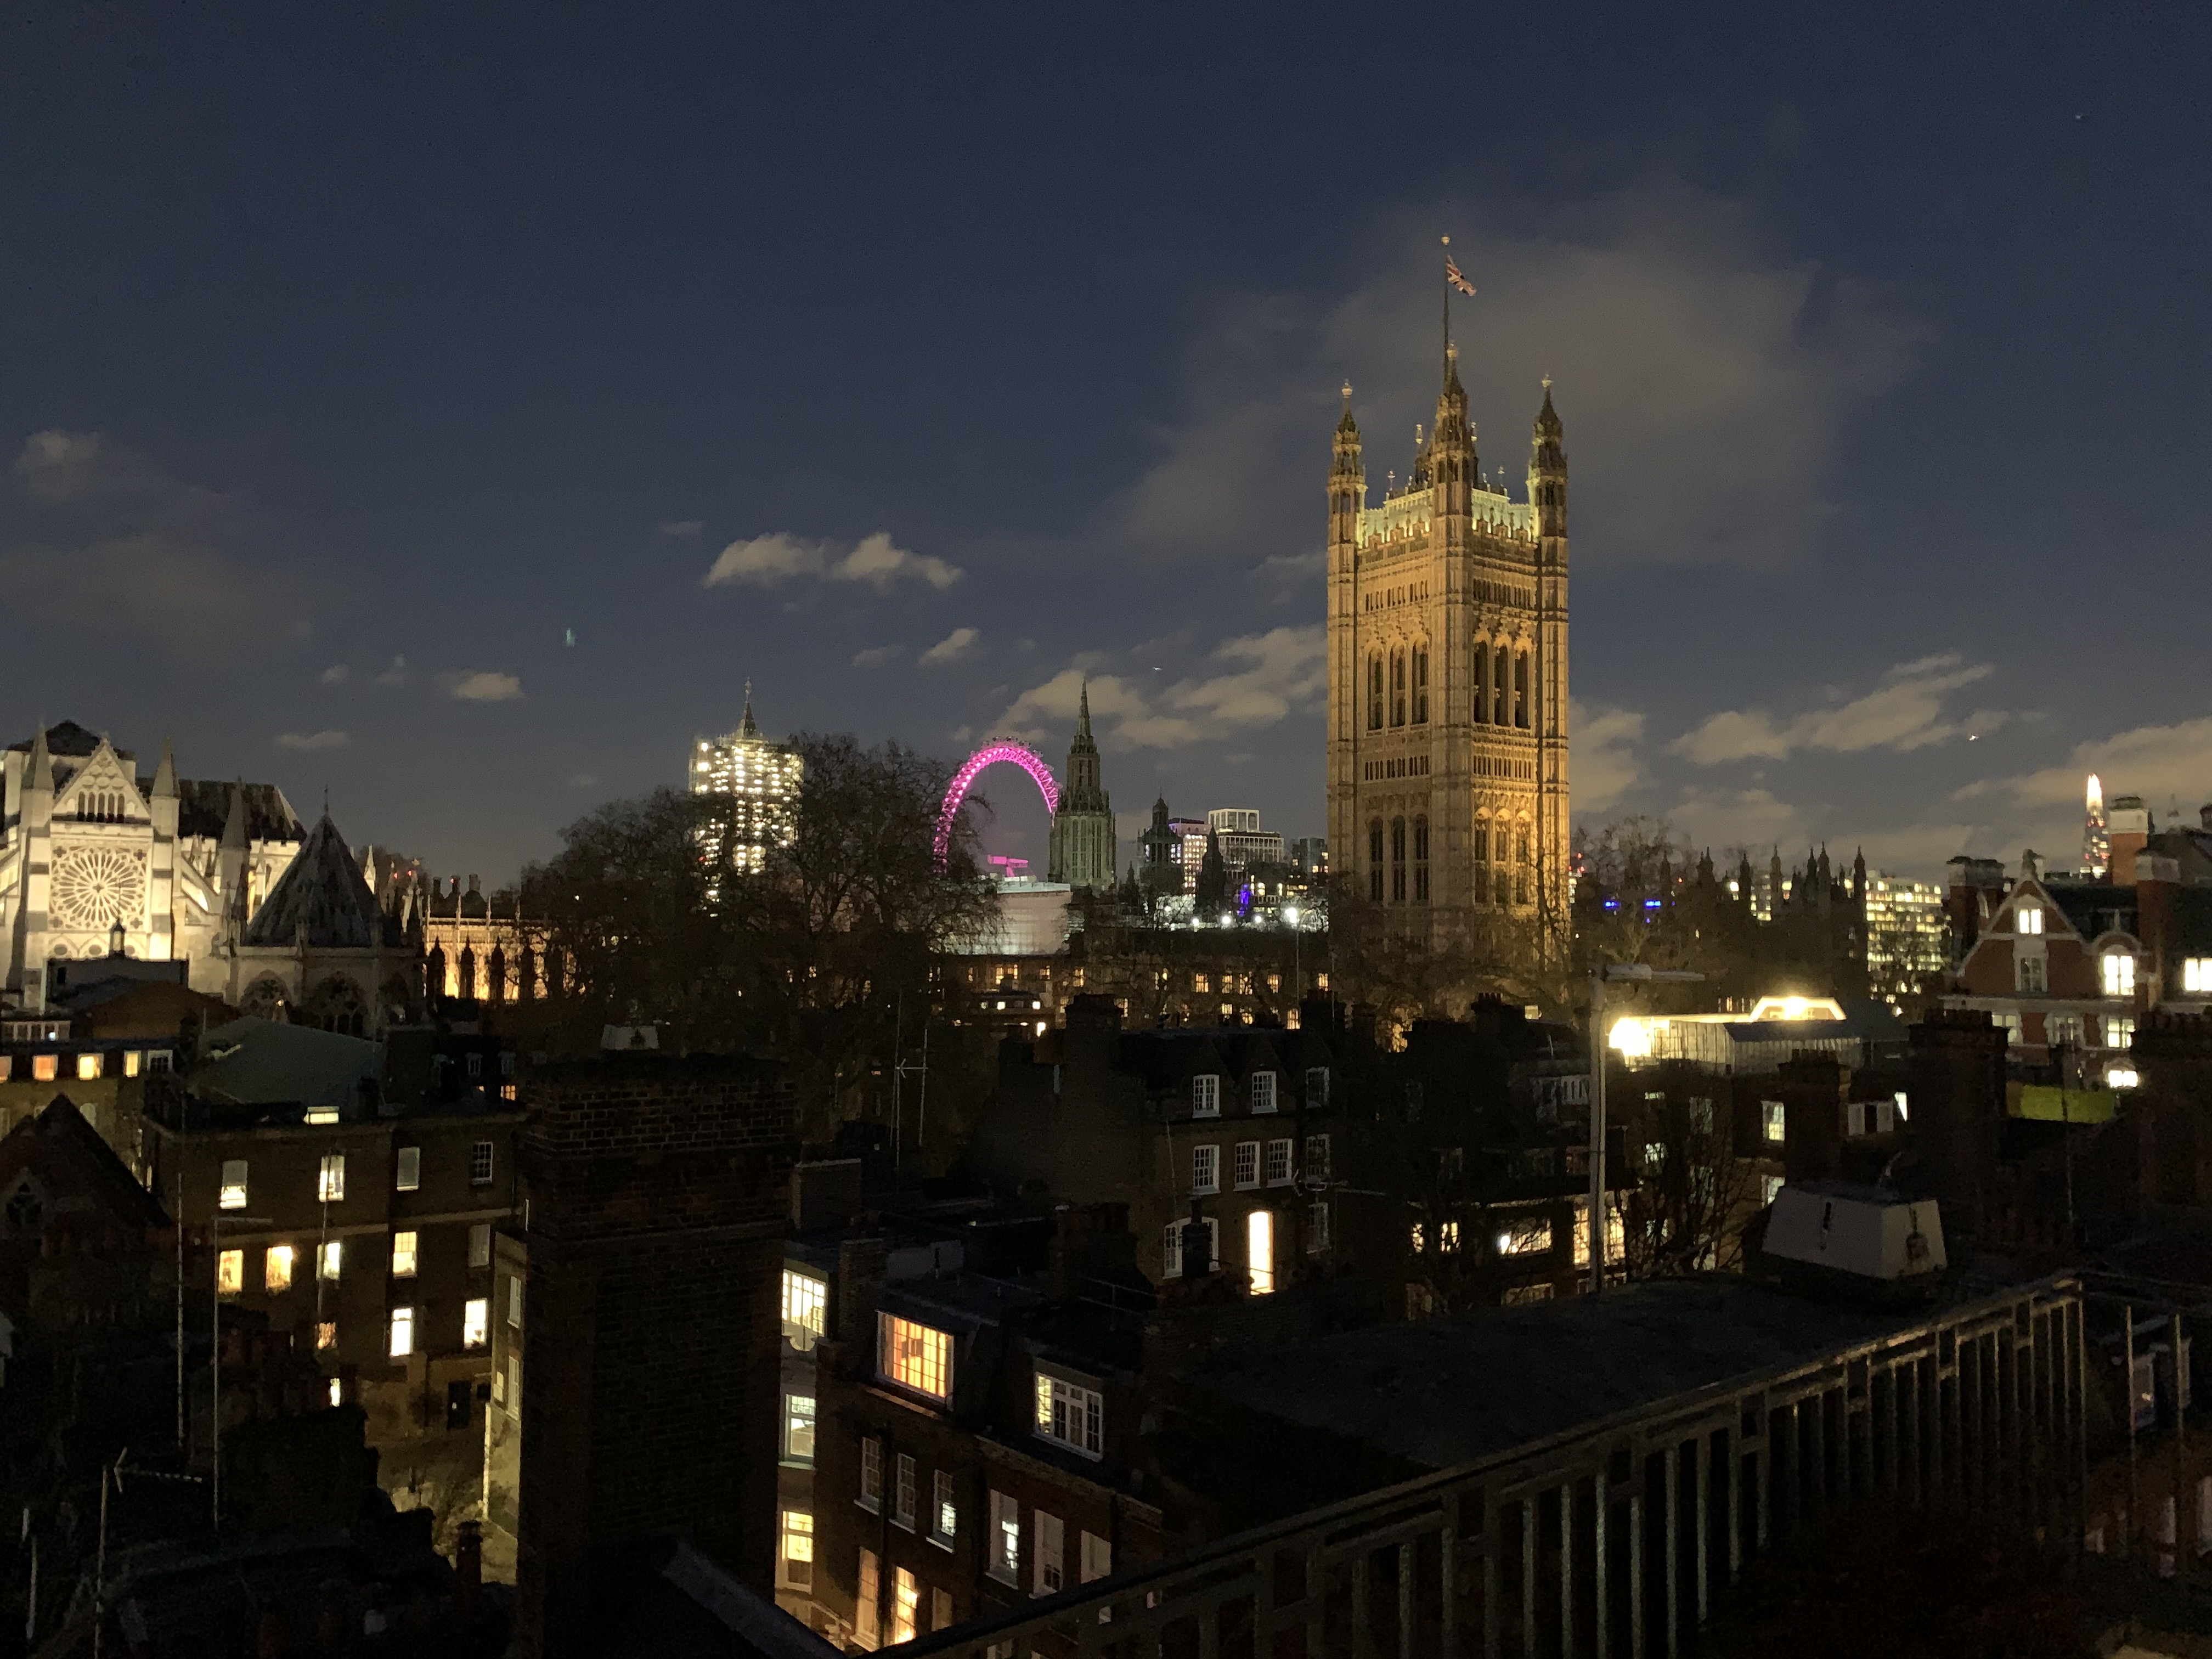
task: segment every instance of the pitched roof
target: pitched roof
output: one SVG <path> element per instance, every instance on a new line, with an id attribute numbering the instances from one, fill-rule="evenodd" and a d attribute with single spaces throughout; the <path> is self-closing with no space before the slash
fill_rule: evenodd
<path id="1" fill-rule="evenodd" d="M 228 822 L 234 789 L 244 788 L 249 840 L 259 841 L 298 841 L 304 834 L 304 826 L 276 785 L 264 783 L 234 784 L 230 781 L 183 780 L 179 782 L 179 836 L 220 840 Z"/>
<path id="2" fill-rule="evenodd" d="M 195 1096 L 211 1101 L 240 1105 L 299 1105 L 312 1109 L 347 1109 L 359 1102 L 361 1083 L 380 1076 L 382 1047 L 373 1041 L 247 1016 L 206 1030 L 201 1052 L 204 1061 L 191 1073 L 191 1086 Z"/>
<path id="3" fill-rule="evenodd" d="M 7 1188 L 21 1171 L 30 1169 L 64 1212 L 94 1208 L 112 1221 L 130 1227 L 166 1228 L 169 1219 L 159 1202 L 132 1176 L 129 1169 L 64 1094 L 58 1094 L 42 1110 L 22 1120 L 0 1143 L 0 1188 Z"/>
<path id="4" fill-rule="evenodd" d="M 72 721 L 64 721 L 46 729 L 46 740 L 51 755 L 59 757 L 88 757 L 96 751 L 100 741 L 100 734 L 88 730 Z M 12 750 L 28 753 L 32 749 L 36 738 L 33 737 L 9 745 Z"/>
<path id="5" fill-rule="evenodd" d="M 243 942 L 251 946 L 290 945 L 304 926 L 307 945 L 320 948 L 368 948 L 381 941 L 381 917 L 361 869 L 327 812 L 324 813 L 248 925 Z"/>

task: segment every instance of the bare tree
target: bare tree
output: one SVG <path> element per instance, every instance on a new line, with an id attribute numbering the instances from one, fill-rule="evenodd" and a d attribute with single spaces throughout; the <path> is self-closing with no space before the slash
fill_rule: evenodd
<path id="1" fill-rule="evenodd" d="M 1713 1085 L 1694 1078 L 1673 1078 L 1662 1072 L 1626 1074 L 1607 1092 L 1623 1108 L 1619 1119 L 1626 1127 L 1634 1184 L 1615 1198 L 1622 1212 L 1626 1266 L 1632 1279 L 1715 1269 L 1734 1271 L 1741 1263 L 1741 1228 L 1757 1206 L 1759 1168 L 1737 1152 L 1727 1099 L 1689 1091 Z"/>

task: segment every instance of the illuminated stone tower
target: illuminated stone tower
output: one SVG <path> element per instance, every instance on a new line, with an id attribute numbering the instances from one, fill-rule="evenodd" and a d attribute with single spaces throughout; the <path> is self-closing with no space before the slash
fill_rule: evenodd
<path id="1" fill-rule="evenodd" d="M 1487 944 L 1519 957 L 1556 947 L 1565 933 L 1568 841 L 1567 468 L 1548 380 L 1534 424 L 1525 500 L 1482 479 L 1455 348 L 1447 343 L 1434 429 L 1404 484 L 1370 507 L 1349 384 L 1335 434 L 1328 493 L 1328 830 L 1332 863 L 1357 896 L 1381 905 L 1393 926 L 1443 946 Z"/>
<path id="2" fill-rule="evenodd" d="M 1048 870 L 1049 880 L 1104 893 L 1113 889 L 1116 880 L 1117 850 L 1115 823 L 1108 795 L 1103 787 L 1100 756 L 1091 732 L 1086 683 L 1082 691 L 1077 729 L 1069 750 L 1063 792 L 1050 830 Z"/>

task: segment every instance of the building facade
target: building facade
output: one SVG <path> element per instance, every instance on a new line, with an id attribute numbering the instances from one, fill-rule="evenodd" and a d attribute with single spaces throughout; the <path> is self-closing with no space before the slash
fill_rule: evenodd
<path id="1" fill-rule="evenodd" d="M 712 798 L 717 810 L 708 814 L 700 831 L 702 849 L 710 866 L 726 862 L 741 874 L 764 869 L 769 851 L 789 841 L 804 769 L 802 758 L 787 747 L 765 738 L 755 720 L 749 688 L 739 728 L 722 737 L 695 739 L 687 781 L 691 793 Z"/>
<path id="2" fill-rule="evenodd" d="M 1091 732 L 1086 684 L 1082 691 L 1077 729 L 1068 753 L 1065 787 L 1049 830 L 1048 881 L 1103 893 L 1113 889 L 1117 880 L 1117 849 L 1115 823 L 1108 794 L 1103 787 L 1099 753 Z"/>
<path id="3" fill-rule="evenodd" d="M 1447 345 L 1434 431 L 1405 483 L 1370 507 L 1349 386 L 1335 434 L 1328 496 L 1328 841 L 1355 893 L 1383 908 L 1397 927 L 1439 945 L 1500 933 L 1499 919 L 1560 931 L 1566 922 L 1568 839 L 1567 477 L 1561 426 L 1548 391 L 1536 418 L 1525 501 L 1482 480 L 1455 349 Z"/>
<path id="4" fill-rule="evenodd" d="M 1870 994 L 1895 1004 L 1919 993 L 1930 976 L 1941 974 L 1948 964 L 1948 932 L 1942 890 L 1934 884 L 1876 872 L 1867 877 L 1863 896 L 1866 967 Z"/>

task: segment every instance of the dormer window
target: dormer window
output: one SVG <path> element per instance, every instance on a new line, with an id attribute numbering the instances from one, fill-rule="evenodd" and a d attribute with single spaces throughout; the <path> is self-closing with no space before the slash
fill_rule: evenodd
<path id="1" fill-rule="evenodd" d="M 1192 1078 L 1192 1111 L 1194 1117 L 1218 1117 L 1220 1110 L 1220 1078 L 1214 1074 L 1201 1074 Z"/>
<path id="2" fill-rule="evenodd" d="M 2014 919 L 2016 933 L 2022 936 L 2039 936 L 2045 933 L 2045 918 L 2043 907 L 2035 902 L 2023 902 L 2016 906 Z"/>
<path id="3" fill-rule="evenodd" d="M 1036 1434 L 1039 1437 L 1092 1458 L 1103 1457 L 1103 1397 L 1099 1392 L 1038 1371 L 1036 1375 Z"/>
<path id="4" fill-rule="evenodd" d="M 953 1357 L 951 1336 L 946 1333 L 885 1313 L 879 1313 L 878 1375 L 883 1379 L 940 1401 L 949 1400 L 951 1385 Z"/>
<path id="5" fill-rule="evenodd" d="M 2100 959 L 2102 993 L 2108 997 L 2132 997 L 2135 989 L 2136 960 L 2133 955 L 2124 951 L 2112 951 L 2104 954 Z"/>

